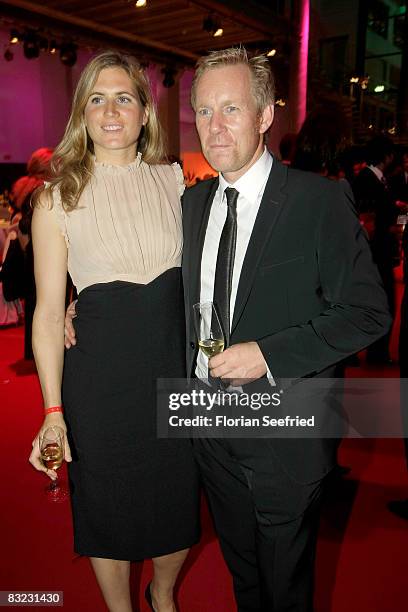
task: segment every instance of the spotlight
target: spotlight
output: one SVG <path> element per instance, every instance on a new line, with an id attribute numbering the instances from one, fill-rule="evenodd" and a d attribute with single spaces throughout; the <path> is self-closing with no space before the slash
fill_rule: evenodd
<path id="1" fill-rule="evenodd" d="M 13 52 L 8 48 L 7 48 L 4 53 L 4 59 L 9 62 L 13 60 L 14 56 Z"/>
<path id="2" fill-rule="evenodd" d="M 147 2 L 147 0 L 137 0 L 135 4 L 136 9 L 137 8 L 140 8 L 146 6 Z"/>
<path id="3" fill-rule="evenodd" d="M 25 33 L 24 38 L 23 46 L 24 56 L 28 59 L 34 59 L 39 57 L 40 48 L 39 41 L 38 37 L 34 31 L 29 30 Z"/>
<path id="4" fill-rule="evenodd" d="M 216 18 L 211 15 L 208 15 L 203 21 L 203 29 L 210 34 L 215 37 L 219 37 L 223 34 L 223 30 L 221 26 L 221 23 Z"/>
<path id="5" fill-rule="evenodd" d="M 20 35 L 18 31 L 16 29 L 12 29 L 10 33 L 10 38 L 9 40 L 10 44 L 16 44 L 18 43 L 20 39 Z"/>
<path id="6" fill-rule="evenodd" d="M 74 66 L 77 60 L 77 46 L 71 42 L 61 44 L 60 52 L 60 56 L 61 62 L 65 65 L 70 67 Z"/>
<path id="7" fill-rule="evenodd" d="M 174 68 L 169 67 L 165 67 L 165 68 L 161 70 L 164 75 L 163 82 L 162 82 L 164 87 L 168 88 L 172 87 L 175 83 L 175 76 L 177 72 Z"/>
<path id="8" fill-rule="evenodd" d="M 46 37 L 42 36 L 40 37 L 39 38 L 39 47 L 41 51 L 47 51 L 49 46 L 48 40 Z"/>

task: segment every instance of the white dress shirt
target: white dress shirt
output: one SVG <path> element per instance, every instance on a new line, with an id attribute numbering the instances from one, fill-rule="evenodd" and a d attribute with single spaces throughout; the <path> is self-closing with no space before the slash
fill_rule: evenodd
<path id="1" fill-rule="evenodd" d="M 225 192 L 226 187 L 234 187 L 239 193 L 237 204 L 237 235 L 230 301 L 230 326 L 232 322 L 241 270 L 267 181 L 272 167 L 273 159 L 266 147 L 262 155 L 248 171 L 232 184 L 228 183 L 222 175 L 219 176 L 219 186 L 215 194 L 211 208 L 203 249 L 201 264 L 200 302 L 213 301 L 214 286 L 216 265 L 219 243 L 227 214 L 227 206 Z M 204 379 L 208 378 L 208 358 L 199 350 L 195 374 L 199 378 Z"/>
<path id="2" fill-rule="evenodd" d="M 383 172 L 378 167 L 373 165 L 369 165 L 368 168 L 373 172 L 380 182 L 385 183 L 386 183 L 386 180 Z"/>

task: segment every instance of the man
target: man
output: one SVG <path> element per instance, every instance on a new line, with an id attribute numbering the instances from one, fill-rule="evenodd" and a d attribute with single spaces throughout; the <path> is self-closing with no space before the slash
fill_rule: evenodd
<path id="1" fill-rule="evenodd" d="M 406 465 L 408 470 L 408 234 L 407 227 L 405 227 L 402 239 L 403 269 L 404 290 L 400 310 L 399 358 L 400 374 L 400 400 L 403 438 Z M 402 519 L 408 520 L 408 497 L 401 499 L 393 500 L 388 503 L 388 509 Z M 408 154 L 405 154 L 406 162 L 408 171 Z"/>
<path id="2" fill-rule="evenodd" d="M 268 61 L 263 57 L 248 59 L 244 48 L 214 52 L 199 61 L 192 89 L 192 102 L 203 153 L 210 165 L 221 173 L 219 178 L 202 182 L 185 193 L 183 201 L 184 244 L 183 269 L 187 325 L 187 371 L 202 379 L 208 374 L 206 358 L 197 349 L 192 320 L 192 304 L 217 298 L 217 279 L 224 250 L 220 245 L 235 194 L 224 190 L 229 187 L 236 190 L 236 238 L 230 298 L 230 317 L 225 324 L 230 334 L 230 347 L 209 361 L 210 375 L 231 381 L 234 385 L 272 375 L 275 379 L 308 377 L 318 373 L 326 377 L 334 376 L 335 364 L 376 340 L 387 331 L 390 320 L 385 297 L 364 235 L 349 198 L 341 184 L 284 167 L 264 148 L 264 136 L 273 121 L 274 90 Z M 313 592 L 312 580 L 322 481 L 335 462 L 336 441 L 327 439 L 301 440 L 196 439 L 194 445 L 225 559 L 232 574 L 238 611 L 312 611 Z"/>
<path id="3" fill-rule="evenodd" d="M 188 375 L 206 379 L 208 375 L 208 361 L 198 349 L 193 326 L 192 306 L 199 301 L 214 300 L 221 311 L 228 349 L 209 360 L 210 374 L 238 385 L 264 378 L 300 378 L 319 374 L 333 377 L 336 363 L 377 339 L 389 326 L 386 300 L 370 255 L 369 248 L 352 206 L 341 185 L 316 176 L 288 169 L 269 154 L 264 145 L 264 136 L 273 122 L 274 87 L 268 61 L 264 56 L 248 60 L 244 48 L 214 52 L 199 61 L 192 89 L 192 103 L 203 152 L 210 164 L 221 173 L 219 178 L 204 181 L 186 191 L 183 200 L 184 249 L 183 264 L 187 334 L 186 354 Z M 336 441 L 325 439 L 302 440 L 196 439 L 194 445 L 225 560 L 233 577 L 238 612 L 308 612 L 313 608 L 313 568 L 323 479 L 335 462 Z M 228 288 L 228 305 L 224 302 Z"/>
<path id="4" fill-rule="evenodd" d="M 390 181 L 390 185 L 393 196 L 394 199 L 402 210 L 400 211 L 403 212 L 405 211 L 408 204 L 408 150 L 404 149 L 402 152 L 402 158 L 401 171 L 394 175 Z"/>
<path id="5" fill-rule="evenodd" d="M 394 317 L 395 311 L 395 292 L 393 271 L 394 261 L 398 251 L 396 239 L 391 229 L 397 220 L 398 210 L 393 201 L 392 192 L 387 181 L 386 174 L 394 160 L 394 144 L 388 137 L 380 135 L 373 138 L 367 145 L 367 165 L 359 174 L 353 184 L 353 189 L 358 212 L 365 218 L 372 217 L 373 221 L 372 231 L 368 230 L 370 234 L 370 243 L 374 260 L 378 267 L 387 295 L 390 312 Z M 391 332 L 371 345 L 367 352 L 367 362 L 374 365 L 386 365 L 390 363 L 389 346 Z"/>

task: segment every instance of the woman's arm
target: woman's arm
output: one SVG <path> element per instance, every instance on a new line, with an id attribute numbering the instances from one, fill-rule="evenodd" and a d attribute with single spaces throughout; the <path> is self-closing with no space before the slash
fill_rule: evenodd
<path id="1" fill-rule="evenodd" d="M 67 246 L 56 221 L 54 212 L 50 208 L 43 196 L 33 212 L 32 225 L 32 237 L 34 253 L 34 268 L 36 284 L 37 301 L 33 319 L 33 349 L 41 386 L 45 408 L 61 405 L 61 389 L 64 353 L 64 331 L 65 297 L 67 273 Z M 46 428 L 55 425 L 61 427 L 65 433 L 66 427 L 62 413 L 55 412 L 46 416 L 39 432 L 33 442 L 33 450 L 30 456 L 30 461 L 37 470 L 46 472 L 52 479 L 56 477 L 55 471 L 46 469 L 41 462 L 38 444 L 39 433 Z M 72 461 L 69 448 L 66 441 L 65 450 L 65 460 Z"/>

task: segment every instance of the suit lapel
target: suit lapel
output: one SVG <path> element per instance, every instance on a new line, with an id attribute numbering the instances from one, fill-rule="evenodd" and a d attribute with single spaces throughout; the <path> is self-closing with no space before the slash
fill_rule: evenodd
<path id="1" fill-rule="evenodd" d="M 198 303 L 200 296 L 201 259 L 211 206 L 217 189 L 219 184 L 218 178 L 211 182 L 209 189 L 204 195 L 201 201 L 194 204 L 194 209 L 191 225 L 192 231 L 191 236 L 190 265 L 190 276 L 191 282 L 190 286 L 192 303 Z"/>
<path id="2" fill-rule="evenodd" d="M 240 318 L 246 303 L 260 262 L 265 248 L 272 234 L 274 227 L 282 209 L 286 196 L 282 189 L 286 185 L 288 169 L 274 158 L 272 168 L 265 189 L 245 256 L 239 281 L 231 331 L 232 334 Z"/>

